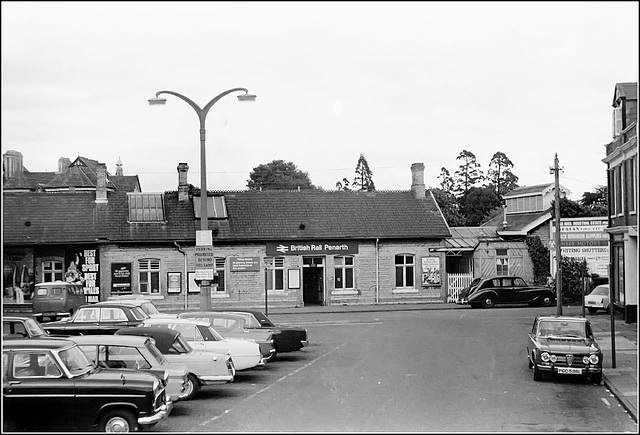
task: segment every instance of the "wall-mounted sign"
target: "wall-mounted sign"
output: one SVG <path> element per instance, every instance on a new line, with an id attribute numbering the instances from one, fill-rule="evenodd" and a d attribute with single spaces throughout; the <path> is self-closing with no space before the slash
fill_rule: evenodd
<path id="1" fill-rule="evenodd" d="M 181 272 L 167 272 L 167 293 L 181 293 Z"/>
<path id="2" fill-rule="evenodd" d="M 429 257 L 422 257 L 422 286 L 438 286 L 441 284 L 440 267 L 440 257 L 431 256 Z"/>
<path id="3" fill-rule="evenodd" d="M 80 249 L 78 250 L 68 250 L 65 254 L 65 273 L 64 280 L 68 282 L 82 283 L 86 302 L 91 303 L 100 301 L 100 276 L 99 253 L 98 249 Z"/>
<path id="4" fill-rule="evenodd" d="M 230 257 L 230 272 L 241 272 L 260 271 L 260 257 Z"/>
<path id="5" fill-rule="evenodd" d="M 597 273 L 600 277 L 608 276 L 609 254 L 609 236 L 605 231 L 608 225 L 608 218 L 587 217 L 585 218 L 562 218 L 560 221 L 560 234 L 561 256 L 586 261 L 590 273 Z M 555 249 L 550 251 L 551 259 L 552 272 L 555 273 Z M 555 237 L 555 220 L 551 226 L 550 236 L 553 241 Z"/>
<path id="6" fill-rule="evenodd" d="M 213 269 L 215 263 L 213 246 L 209 245 L 210 246 L 195 246 L 195 269 Z"/>
<path id="7" fill-rule="evenodd" d="M 266 254 L 269 256 L 296 255 L 311 255 L 315 254 L 324 255 L 353 255 L 358 253 L 359 246 L 358 242 L 348 241 L 317 241 L 313 242 L 268 242 L 266 245 Z"/>
<path id="8" fill-rule="evenodd" d="M 116 294 L 128 294 L 132 293 L 131 284 L 131 263 L 111 263 L 111 293 L 115 295 Z"/>

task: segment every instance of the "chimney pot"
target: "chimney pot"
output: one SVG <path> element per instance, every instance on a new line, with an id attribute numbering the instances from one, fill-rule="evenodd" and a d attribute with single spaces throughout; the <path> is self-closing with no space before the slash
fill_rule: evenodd
<path id="1" fill-rule="evenodd" d="M 189 200 L 189 186 L 187 180 L 187 175 L 189 167 L 187 163 L 179 163 L 177 168 L 178 172 L 178 200 L 181 202 L 185 202 Z"/>
<path id="2" fill-rule="evenodd" d="M 424 182 L 424 163 L 415 163 L 411 165 L 412 178 L 412 182 L 411 189 L 415 197 L 419 199 L 424 199 L 426 196 L 426 190 Z"/>

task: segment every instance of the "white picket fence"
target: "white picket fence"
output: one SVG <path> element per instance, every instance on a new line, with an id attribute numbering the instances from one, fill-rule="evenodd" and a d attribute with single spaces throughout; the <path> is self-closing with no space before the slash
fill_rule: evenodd
<path id="1" fill-rule="evenodd" d="M 448 287 L 448 293 L 447 302 L 455 302 L 459 294 L 462 289 L 470 284 L 473 279 L 473 275 L 470 273 L 447 273 Z"/>

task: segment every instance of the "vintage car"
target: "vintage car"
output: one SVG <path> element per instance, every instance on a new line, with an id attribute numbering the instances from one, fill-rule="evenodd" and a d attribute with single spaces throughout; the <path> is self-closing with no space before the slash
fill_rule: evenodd
<path id="1" fill-rule="evenodd" d="M 2 321 L 2 327 L 3 339 L 28 338 L 41 338 L 49 336 L 49 333 L 43 329 L 41 324 L 31 317 L 15 316 L 3 316 Z"/>
<path id="2" fill-rule="evenodd" d="M 139 336 L 149 337 L 154 340 L 154 344 L 170 363 L 180 363 L 186 365 L 188 373 L 184 400 L 192 399 L 203 386 L 207 386 L 233 382 L 236 373 L 234 363 L 230 356 L 212 352 L 195 351 L 188 343 L 179 331 L 157 327 L 136 327 L 119 329 L 114 335 Z"/>
<path id="3" fill-rule="evenodd" d="M 552 373 L 590 377 L 594 383 L 599 384 L 602 379 L 603 354 L 593 334 L 590 322 L 585 317 L 559 316 L 537 316 L 534 321 L 531 331 L 528 335 L 526 347 L 529 368 L 533 368 L 533 377 L 535 381 L 541 381 L 545 373 Z"/>
<path id="4" fill-rule="evenodd" d="M 272 331 L 275 344 L 276 352 L 281 353 L 296 351 L 300 350 L 304 347 L 309 345 L 308 334 L 307 330 L 303 328 L 295 326 L 279 325 L 274 324 L 262 311 L 251 309 L 227 309 L 226 312 L 243 314 L 246 318 L 245 327 L 251 329 L 257 328 L 268 329 Z"/>
<path id="5" fill-rule="evenodd" d="M 171 401 L 175 403 L 188 397 L 188 373 L 186 365 L 177 363 L 170 363 L 156 347 L 152 338 L 140 336 L 108 335 L 69 336 L 70 340 L 74 341 L 93 363 L 101 367 L 110 368 L 126 368 L 142 370 L 156 375 L 165 381 L 167 395 Z"/>
<path id="6" fill-rule="evenodd" d="M 277 353 L 271 331 L 267 329 L 249 329 L 245 327 L 246 317 L 238 313 L 229 313 L 213 311 L 199 311 L 195 312 L 184 312 L 179 315 L 180 318 L 194 319 L 209 322 L 210 325 L 225 338 L 233 338 L 250 340 L 258 343 L 262 355 L 266 362 L 270 362 L 274 361 Z"/>
<path id="7" fill-rule="evenodd" d="M 467 299 L 469 294 L 481 280 L 483 278 L 479 277 L 475 277 L 477 278 L 473 278 L 469 285 L 463 288 L 459 293 L 457 298 L 456 299 L 455 303 L 458 304 L 465 304 L 467 303 Z"/>
<path id="8" fill-rule="evenodd" d="M 3 431 L 30 431 L 63 429 L 84 431 L 92 429 L 109 432 L 127 432 L 151 427 L 168 416 L 174 404 L 166 397 L 164 383 L 155 375 L 137 370 L 125 369 L 108 369 L 96 367 L 76 344 L 68 338 L 41 338 L 8 340 L 3 342 Z"/>
<path id="9" fill-rule="evenodd" d="M 609 313 L 609 302 L 610 298 L 609 295 L 610 291 L 609 284 L 603 284 L 595 287 L 589 294 L 585 296 L 585 305 L 588 309 L 589 313 L 594 314 L 599 310 L 603 310 Z"/>
<path id="10" fill-rule="evenodd" d="M 157 326 L 172 329 L 181 332 L 183 336 L 194 349 L 230 355 L 237 371 L 241 371 L 258 367 L 263 367 L 267 364 L 261 354 L 258 343 L 240 339 L 225 338 L 212 327 L 208 322 L 182 318 L 170 319 L 157 319 L 147 319 L 142 323 L 141 327 Z"/>
<path id="11" fill-rule="evenodd" d="M 176 314 L 164 313 L 158 310 L 151 300 L 144 298 L 143 295 L 123 295 L 119 296 L 112 296 L 107 299 L 107 301 L 116 302 L 123 302 L 133 304 L 139 306 L 148 316 L 152 318 L 156 317 L 165 318 L 175 318 L 178 316 Z"/>
<path id="12" fill-rule="evenodd" d="M 531 306 L 538 305 L 546 307 L 551 306 L 555 300 L 555 292 L 551 289 L 547 287 L 530 285 L 521 277 L 512 275 L 502 275 L 498 276 L 490 276 L 481 278 L 479 282 L 471 287 L 467 295 L 461 299 L 461 304 L 468 304 L 474 308 L 491 308 L 498 304 L 528 304 Z"/>
<path id="13" fill-rule="evenodd" d="M 139 306 L 122 302 L 98 302 L 100 303 L 86 304 L 81 306 L 75 314 L 69 318 L 54 322 L 42 323 L 43 328 L 53 334 L 81 335 L 96 334 L 114 334 L 119 328 L 137 326 L 141 324 L 143 320 L 150 318 Z"/>

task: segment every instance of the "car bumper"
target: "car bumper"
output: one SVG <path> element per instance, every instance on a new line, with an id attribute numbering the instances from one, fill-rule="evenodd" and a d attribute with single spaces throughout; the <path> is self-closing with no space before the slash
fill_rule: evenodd
<path id="1" fill-rule="evenodd" d="M 303 340 L 301 341 L 302 347 L 305 347 L 309 345 L 309 340 Z"/>
<path id="2" fill-rule="evenodd" d="M 199 376 L 198 378 L 200 382 L 204 385 L 213 385 L 227 383 L 234 381 L 234 375 L 230 374 L 229 375 L 225 375 L 203 376 Z"/>
<path id="3" fill-rule="evenodd" d="M 560 373 L 562 369 L 566 369 L 567 367 L 562 366 L 557 366 L 541 364 L 536 364 L 537 368 L 541 371 L 547 373 L 553 373 L 581 375 L 587 375 L 601 373 L 602 369 L 601 367 L 593 366 L 582 367 L 578 368 L 581 372 L 571 373 Z"/>
<path id="4" fill-rule="evenodd" d="M 138 418 L 137 422 L 141 426 L 146 426 L 153 425 L 167 418 L 173 408 L 173 402 L 169 401 L 162 405 L 160 409 L 152 415 Z"/>
<path id="5" fill-rule="evenodd" d="M 468 304 L 468 299 L 464 298 L 465 299 L 458 299 L 454 302 L 457 304 L 464 305 Z"/>

